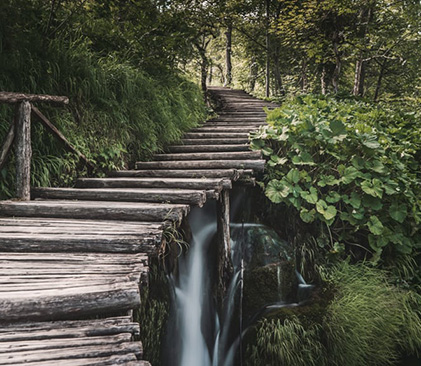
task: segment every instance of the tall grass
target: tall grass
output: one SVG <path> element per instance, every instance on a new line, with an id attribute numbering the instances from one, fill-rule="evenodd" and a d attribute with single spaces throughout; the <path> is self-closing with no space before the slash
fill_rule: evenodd
<path id="1" fill-rule="evenodd" d="M 61 95 L 70 96 L 70 105 L 66 108 L 41 105 L 40 108 L 74 145 L 98 166 L 100 171 L 120 168 L 131 164 L 138 159 L 147 159 L 153 152 L 158 151 L 167 144 L 180 138 L 183 132 L 193 127 L 205 117 L 205 108 L 199 88 L 182 76 L 170 71 L 163 71 L 159 77 L 152 77 L 133 65 L 112 54 L 105 57 L 100 57 L 90 50 L 88 42 L 81 39 L 70 41 L 57 39 L 38 46 L 46 52 L 42 55 L 34 49 L 10 50 L 0 53 L 0 90 Z M 75 170 L 79 169 L 76 158 L 66 153 L 60 144 L 34 122 L 33 137 L 34 152 L 32 184 L 37 185 L 62 184 L 71 184 L 76 175 Z M 10 196 L 13 189 L 13 156 L 11 163 L 1 172 L 0 197 Z M 14 111 L 0 105 L 0 142 L 5 135 Z"/>
<path id="2" fill-rule="evenodd" d="M 256 344 L 248 346 L 248 364 L 256 366 L 263 365 L 278 365 L 299 366 L 303 365 L 368 366 L 393 365 L 404 354 L 419 354 L 421 350 L 421 329 L 420 296 L 416 293 L 399 289 L 388 282 L 385 272 L 365 265 L 350 265 L 345 262 L 323 276 L 324 280 L 334 292 L 334 297 L 327 307 L 323 318 L 316 321 L 302 323 L 300 319 L 294 316 L 284 319 L 265 319 L 258 324 Z"/>

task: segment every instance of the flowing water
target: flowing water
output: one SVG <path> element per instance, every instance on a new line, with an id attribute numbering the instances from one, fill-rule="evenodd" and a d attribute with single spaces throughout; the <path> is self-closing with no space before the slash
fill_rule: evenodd
<path id="1" fill-rule="evenodd" d="M 292 247 L 281 240 L 273 230 L 258 224 L 231 224 L 231 257 L 234 271 L 221 309 L 218 313 L 213 293 L 215 282 L 215 269 L 216 265 L 213 245 L 216 232 L 216 206 L 208 203 L 203 209 L 193 209 L 189 217 L 192 234 L 191 244 L 187 254 L 178 258 L 178 270 L 169 277 L 173 287 L 173 314 L 171 318 L 166 349 L 173 349 L 165 356 L 164 365 L 169 366 L 230 366 L 242 364 L 241 355 L 242 338 L 247 330 L 243 323 L 243 318 L 248 319 L 248 325 L 252 323 L 269 308 L 297 305 L 285 299 L 285 278 L 291 278 L 285 275 L 285 263 L 292 263 Z M 270 298 L 251 314 L 243 314 L 243 287 L 247 278 L 254 277 L 254 270 L 273 274 L 274 290 Z M 307 288 L 303 279 L 298 276 L 298 284 L 302 286 L 304 293 Z"/>

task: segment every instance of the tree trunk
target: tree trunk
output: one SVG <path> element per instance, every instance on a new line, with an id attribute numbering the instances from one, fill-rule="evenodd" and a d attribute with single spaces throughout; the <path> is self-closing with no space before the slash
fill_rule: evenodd
<path id="1" fill-rule="evenodd" d="M 307 91 L 308 86 L 307 69 L 307 62 L 305 58 L 303 58 L 301 68 L 301 89 L 303 93 L 306 93 Z"/>
<path id="2" fill-rule="evenodd" d="M 253 92 L 255 88 L 256 81 L 258 72 L 258 67 L 254 56 L 253 55 L 250 65 L 250 85 L 249 83 L 250 92 Z"/>
<path id="3" fill-rule="evenodd" d="M 356 65 L 354 81 L 353 94 L 355 96 L 363 96 L 364 92 L 365 69 L 365 63 L 361 55 L 359 59 L 356 61 Z"/>
<path id="4" fill-rule="evenodd" d="M 376 101 L 377 103 L 380 92 L 380 89 L 382 84 L 382 80 L 384 76 L 386 69 L 387 60 L 385 60 L 380 66 L 380 70 L 376 85 L 375 93 L 373 99 L 375 103 Z"/>
<path id="5" fill-rule="evenodd" d="M 279 48 L 277 47 L 274 57 L 274 68 L 275 88 L 275 94 L 284 96 L 285 92 L 282 81 L 280 69 L 280 63 Z"/>
<path id="6" fill-rule="evenodd" d="M 326 68 L 325 64 L 323 64 L 322 69 L 320 80 L 321 82 L 321 91 L 322 95 L 326 95 L 327 93 L 326 76 Z"/>
<path id="7" fill-rule="evenodd" d="M 365 53 L 364 49 L 362 49 L 356 62 L 355 74 L 354 79 L 353 95 L 358 96 L 364 96 L 365 69 L 365 64 L 364 57 Z M 362 39 L 364 44 L 366 36 L 369 22 L 371 21 L 373 12 L 371 8 L 362 8 L 359 15 L 361 25 L 358 32 L 358 37 Z"/>
<path id="8" fill-rule="evenodd" d="M 227 23 L 227 28 L 225 33 L 226 39 L 226 60 L 225 58 L 226 66 L 226 75 L 225 82 L 224 86 L 230 86 L 232 83 L 232 64 L 231 60 L 232 50 L 232 22 L 230 18 Z"/>
<path id="9" fill-rule="evenodd" d="M 339 36 L 338 32 L 335 32 L 333 38 L 333 47 L 335 58 L 335 66 L 334 70 L 332 74 L 332 80 L 331 80 L 335 95 L 337 92 L 338 94 L 339 88 L 339 81 L 341 70 L 342 62 L 340 57 L 340 53 L 338 48 L 339 44 Z"/>
<path id="10" fill-rule="evenodd" d="M 266 79 L 265 92 L 265 96 L 268 97 L 270 96 L 270 28 L 270 0 L 266 0 Z"/>

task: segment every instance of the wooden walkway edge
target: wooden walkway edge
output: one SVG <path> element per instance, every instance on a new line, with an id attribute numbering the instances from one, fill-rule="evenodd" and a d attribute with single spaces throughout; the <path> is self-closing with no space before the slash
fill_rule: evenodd
<path id="1" fill-rule="evenodd" d="M 180 142 L 167 148 L 165 153 L 155 155 L 153 161 L 136 163 L 136 170 L 111 172 L 108 178 L 79 179 L 74 188 L 31 188 L 31 201 L 0 201 L 0 365 L 28 364 L 33 366 L 44 365 L 150 365 L 143 358 L 142 343 L 133 341 L 139 332 L 139 324 L 133 322 L 130 313 L 140 305 L 141 290 L 148 283 L 148 257 L 157 255 L 162 244 L 163 232 L 171 223 L 180 224 L 193 206 L 202 207 L 207 200 L 214 199 L 226 203 L 228 192 L 236 181 L 254 182 L 254 174 L 263 171 L 265 163 L 260 154 L 249 149 L 249 133 L 265 122 L 264 107 L 273 108 L 273 104 L 256 99 L 242 91 L 219 87 L 210 87 L 210 91 L 224 107 L 218 117 L 202 124 L 185 135 Z"/>

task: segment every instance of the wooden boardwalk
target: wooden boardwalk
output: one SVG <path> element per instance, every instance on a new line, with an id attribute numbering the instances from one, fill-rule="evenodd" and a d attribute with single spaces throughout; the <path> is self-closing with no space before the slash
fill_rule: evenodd
<path id="1" fill-rule="evenodd" d="M 274 105 L 256 99 L 243 92 L 222 88 L 211 88 L 214 97 L 219 99 L 223 107 L 220 115 L 186 134 L 178 145 L 169 146 L 166 154 L 156 154 L 152 162 L 138 162 L 135 170 L 114 172 L 107 178 L 78 179 L 75 188 L 38 188 L 31 191 L 32 201 L 0 201 L 0 365 L 25 364 L 33 365 L 149 365 L 148 361 L 142 361 L 142 344 L 132 340 L 139 332 L 139 324 L 133 322 L 130 313 L 140 305 L 140 293 L 148 278 L 148 255 L 157 255 L 162 242 L 163 232 L 170 223 L 179 224 L 189 212 L 191 206 L 202 206 L 208 199 L 217 199 L 238 180 L 253 180 L 253 174 L 264 170 L 264 162 L 258 152 L 249 151 L 248 133 L 266 121 L 263 107 Z"/>

